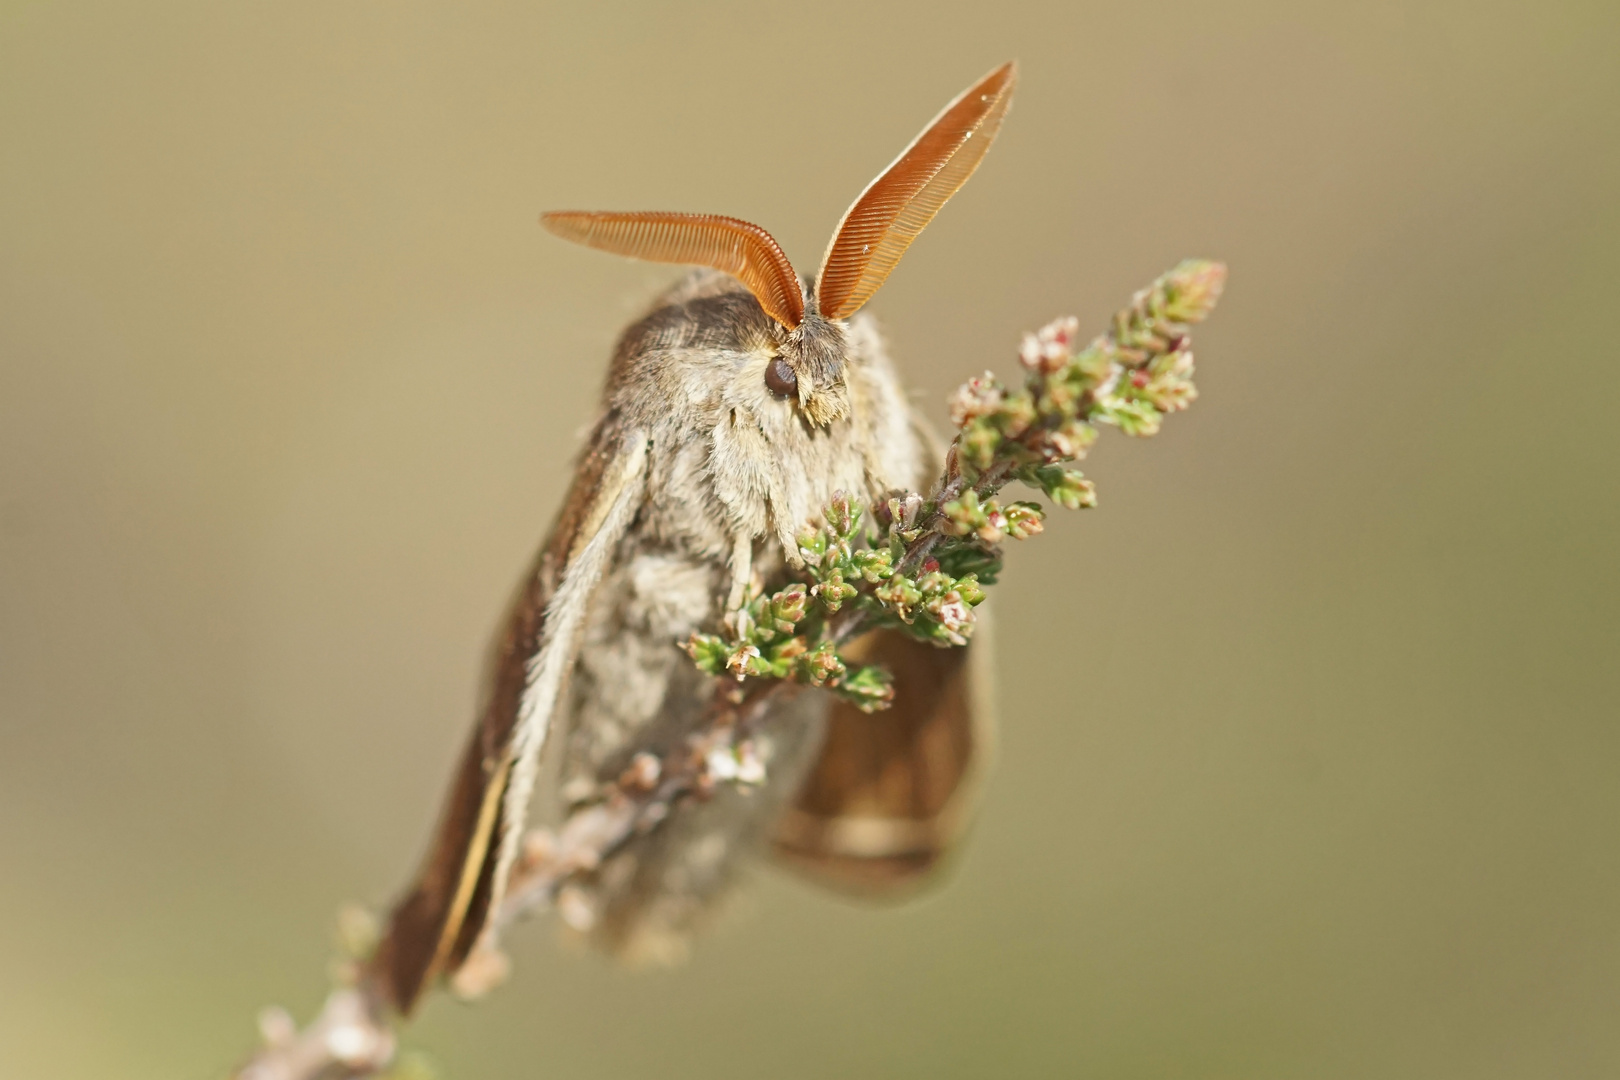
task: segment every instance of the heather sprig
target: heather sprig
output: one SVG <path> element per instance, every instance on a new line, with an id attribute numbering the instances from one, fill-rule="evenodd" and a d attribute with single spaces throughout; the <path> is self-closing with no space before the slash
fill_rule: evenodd
<path id="1" fill-rule="evenodd" d="M 883 669 L 849 663 L 839 654 L 828 621 L 861 594 L 861 589 L 886 583 L 892 575 L 890 550 L 873 547 L 861 528 L 862 508 L 841 492 L 826 505 L 823 523 L 806 527 L 798 537 L 800 570 L 805 580 L 791 581 L 773 594 L 752 593 L 738 610 L 726 615 L 725 636 L 693 633 L 684 646 L 702 671 L 715 675 L 729 673 L 740 681 L 749 677 L 786 679 L 832 691 L 867 712 L 886 707 L 894 691 Z"/>
<path id="2" fill-rule="evenodd" d="M 846 493 L 835 494 L 820 518 L 800 531 L 788 581 L 774 593 L 756 592 L 726 618 L 724 635 L 693 634 L 685 646 L 702 671 L 738 678 L 785 679 L 829 690 L 869 712 L 886 707 L 893 699 L 893 684 L 882 668 L 852 664 L 838 646 L 868 628 L 892 628 L 941 647 L 965 646 L 973 635 L 975 609 L 1001 570 L 1004 539 L 1024 540 L 1044 530 L 1046 510 L 1031 500 L 1002 503 L 995 496 L 1009 481 L 1018 480 L 1067 510 L 1096 506 L 1093 482 L 1065 464 L 1084 458 L 1106 424 L 1132 436 L 1152 436 L 1168 414 L 1183 410 L 1196 398 L 1189 328 L 1207 317 L 1222 293 L 1226 271 L 1220 263 L 1189 259 L 1135 295 L 1103 334 L 1079 348 L 1078 320 L 1065 316 L 1024 337 L 1017 354 L 1025 373 L 1023 387 L 1008 390 L 989 372 L 965 382 L 948 401 L 957 430 L 932 497 L 897 491 L 877 503 L 870 514 Z"/>

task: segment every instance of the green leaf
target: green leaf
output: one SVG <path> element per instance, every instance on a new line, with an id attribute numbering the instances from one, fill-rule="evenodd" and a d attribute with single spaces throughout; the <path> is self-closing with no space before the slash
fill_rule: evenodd
<path id="1" fill-rule="evenodd" d="M 1111 397 L 1105 402 L 1099 402 L 1095 417 L 1099 421 L 1116 425 L 1128 436 L 1150 436 L 1156 434 L 1161 426 L 1162 414 L 1148 401 L 1123 397 Z"/>
<path id="2" fill-rule="evenodd" d="M 1096 506 L 1095 486 L 1078 471 L 1053 465 L 1027 470 L 1019 475 L 1023 481 L 1038 486 L 1055 502 L 1069 509 L 1088 508 Z"/>
<path id="3" fill-rule="evenodd" d="M 1002 565 L 1002 558 L 999 551 L 952 538 L 941 543 L 934 552 L 942 570 L 956 578 L 972 577 L 979 583 L 986 585 L 995 584 Z"/>

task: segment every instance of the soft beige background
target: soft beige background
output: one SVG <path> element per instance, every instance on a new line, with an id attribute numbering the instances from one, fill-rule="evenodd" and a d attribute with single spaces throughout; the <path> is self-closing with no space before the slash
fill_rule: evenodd
<path id="1" fill-rule="evenodd" d="M 1201 401 L 1148 443 L 1107 437 L 1092 459 L 1103 505 L 1014 552 L 1000 595 L 1005 740 L 979 829 L 950 887 L 914 907 L 873 913 L 764 874 L 683 970 L 637 975 L 558 946 L 549 923 L 516 934 L 516 981 L 475 1009 L 435 1000 L 411 1035 L 454 1079 L 678 1077 L 1581 1078 L 1620 1075 L 1619 381 L 1614 330 L 1620 233 L 1620 11 L 1611 3 L 874 4 L 456 5 L 383 0 L 264 4 L 4 4 L 0 24 L 0 1077 L 215 1077 L 251 1043 L 255 1009 L 276 1000 L 306 1014 L 321 995 L 333 913 L 345 899 L 386 900 L 414 862 L 468 714 L 481 648 L 505 593 L 553 512 L 614 333 L 668 273 L 564 246 L 535 226 L 544 207 L 640 207 L 724 211 L 762 222 L 808 267 L 846 204 L 951 94 L 1008 56 L 1025 74 L 1002 141 L 873 304 L 929 408 L 967 373 L 1012 365 L 1017 333 L 1067 311 L 1094 327 L 1132 290 L 1185 254 L 1222 257 L 1234 268 L 1228 300 L 1199 340 Z"/>

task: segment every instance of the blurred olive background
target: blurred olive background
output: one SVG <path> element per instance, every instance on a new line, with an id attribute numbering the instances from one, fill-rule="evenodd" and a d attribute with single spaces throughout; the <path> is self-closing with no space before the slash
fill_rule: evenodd
<path id="1" fill-rule="evenodd" d="M 632 973 L 561 945 L 549 921 L 515 933 L 516 978 L 476 1008 L 435 999 L 409 1037 L 451 1077 L 1607 1077 L 1620 1074 L 1619 384 L 1614 349 L 1620 207 L 1620 9 L 1609 3 L 744 4 L 4 3 L 0 24 L 0 1076 L 216 1077 L 253 1044 L 255 1010 L 278 1001 L 305 1017 L 323 994 L 334 914 L 343 901 L 385 902 L 413 868 L 470 713 L 481 653 L 506 593 L 552 516 L 617 330 L 673 272 L 575 249 L 536 227 L 542 208 L 661 208 L 726 212 L 763 223 L 809 269 L 846 204 L 950 96 L 1006 57 L 1023 61 L 1023 84 L 998 146 L 871 306 L 933 416 L 952 385 L 989 365 L 1011 375 L 1018 333 L 1067 312 L 1095 330 L 1132 291 L 1185 255 L 1221 257 L 1233 267 L 1227 300 L 1198 339 L 1202 398 L 1149 442 L 1107 434 L 1089 464 L 1103 503 L 1014 551 L 997 597 L 1003 742 L 978 829 L 947 887 L 913 906 L 871 911 L 762 871 L 683 969 Z"/>

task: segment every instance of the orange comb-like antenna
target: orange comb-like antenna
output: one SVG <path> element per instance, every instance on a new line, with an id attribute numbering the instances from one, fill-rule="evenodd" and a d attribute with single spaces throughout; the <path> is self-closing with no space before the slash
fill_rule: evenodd
<path id="1" fill-rule="evenodd" d="M 789 329 L 797 328 L 804 318 L 804 299 L 796 272 L 778 244 L 762 227 L 737 219 L 718 215 L 665 212 L 564 212 L 543 213 L 541 223 L 556 235 L 587 246 L 642 260 L 707 266 L 734 275 L 749 289 L 769 316 Z"/>
<path id="2" fill-rule="evenodd" d="M 997 133 L 1009 107 L 1017 73 L 1015 61 L 994 70 L 947 105 L 900 156 L 864 190 L 840 221 L 823 259 L 816 288 L 820 313 L 827 318 L 845 319 L 861 308 L 884 282 L 913 240 L 974 172 Z"/>

